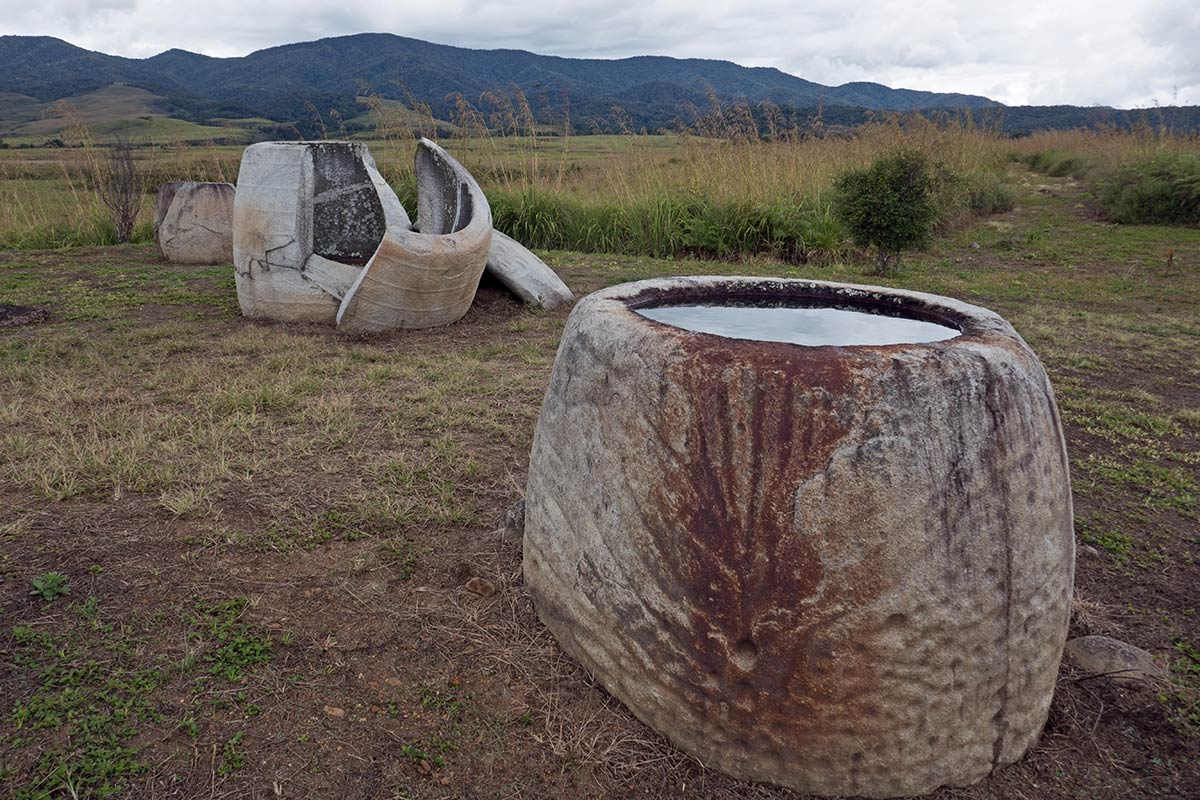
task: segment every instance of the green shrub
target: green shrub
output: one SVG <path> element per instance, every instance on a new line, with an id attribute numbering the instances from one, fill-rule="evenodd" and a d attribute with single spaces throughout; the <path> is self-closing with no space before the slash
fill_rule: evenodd
<path id="1" fill-rule="evenodd" d="M 923 246 L 929 241 L 937 214 L 934 193 L 936 185 L 928 159 L 921 153 L 911 150 L 902 150 L 876 159 L 868 168 L 844 172 L 834 183 L 833 210 L 857 245 L 876 249 L 879 272 L 883 273 L 899 268 L 901 252 L 906 249 Z"/>
<path id="2" fill-rule="evenodd" d="M 1097 195 L 1107 215 L 1115 222 L 1131 224 L 1200 224 L 1200 154 L 1161 152 L 1152 156 L 1124 163 L 1111 172 L 1101 176 L 1097 182 Z"/>
<path id="3" fill-rule="evenodd" d="M 1071 176 L 1077 178 L 1086 178 L 1095 165 L 1094 160 L 1066 151 L 1052 149 L 1033 154 L 1025 159 L 1028 164 L 1034 171 L 1042 173 L 1052 177 L 1062 177 Z"/>
<path id="4" fill-rule="evenodd" d="M 1012 192 L 1002 182 L 999 178 L 989 176 L 976 178 L 968 185 L 967 206 L 971 212 L 977 215 L 985 215 L 1012 210 L 1015 204 Z"/>

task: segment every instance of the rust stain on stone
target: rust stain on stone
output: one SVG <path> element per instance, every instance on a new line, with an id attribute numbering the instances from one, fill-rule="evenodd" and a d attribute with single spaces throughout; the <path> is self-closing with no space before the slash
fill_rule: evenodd
<path id="1" fill-rule="evenodd" d="M 802 606 L 816 595 L 825 576 L 820 556 L 796 515 L 795 498 L 798 487 L 824 470 L 852 426 L 855 400 L 867 393 L 860 384 L 887 362 L 872 354 L 858 359 L 836 348 L 802 348 L 745 340 L 729 340 L 681 332 L 677 339 L 683 357 L 667 369 L 665 395 L 677 394 L 660 421 L 663 431 L 683 432 L 685 452 L 664 451 L 660 484 L 652 488 L 642 519 L 661 555 L 660 589 L 682 598 L 690 616 L 686 631 L 676 631 L 677 643 L 696 670 L 717 686 L 694 685 L 699 702 L 723 696 L 729 701 L 725 713 L 751 728 L 772 717 L 775 725 L 804 729 L 812 718 L 796 712 L 818 694 L 837 657 L 820 635 L 822 624 L 816 619 L 805 620 Z M 843 654 L 836 672 L 854 682 L 855 654 Z M 853 591 L 874 595 L 878 583 L 865 574 Z M 839 603 L 855 600 L 841 592 Z"/>

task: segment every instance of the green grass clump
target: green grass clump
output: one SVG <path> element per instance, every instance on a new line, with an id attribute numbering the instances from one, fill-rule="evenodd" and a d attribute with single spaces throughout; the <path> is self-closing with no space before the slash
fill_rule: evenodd
<path id="1" fill-rule="evenodd" d="M 115 648 L 100 659 L 73 640 L 38 631 L 29 625 L 12 628 L 11 663 L 31 681 L 33 691 L 14 700 L 10 717 L 16 729 L 15 746 L 40 745 L 41 757 L 25 785 L 8 786 L 13 798 L 80 797 L 113 797 L 121 792 L 130 779 L 146 770 L 139 756 L 140 747 L 133 743 L 140 722 L 159 718 L 150 696 L 166 679 L 161 669 L 136 665 L 128 653 Z"/>
<path id="2" fill-rule="evenodd" d="M 1023 159 L 1034 170 L 1052 177 L 1068 177 L 1085 178 L 1094 165 L 1094 160 L 1074 152 L 1055 149 L 1034 153 Z"/>
<path id="3" fill-rule="evenodd" d="M 245 736 L 245 731 L 239 731 L 229 738 L 223 745 L 221 755 L 221 762 L 217 769 L 217 774 L 223 776 L 231 775 L 246 766 L 248 756 L 242 746 L 242 742 Z"/>
<path id="4" fill-rule="evenodd" d="M 658 258 L 687 257 L 729 259 L 762 254 L 799 264 L 816 255 L 835 255 L 844 250 L 845 232 L 826 204 L 806 197 L 781 196 L 767 200 L 721 201 L 687 189 L 664 189 L 651 195 L 618 201 L 601 198 L 585 198 L 529 186 L 521 191 L 493 193 L 490 199 L 495 227 L 530 247 L 653 256 Z"/>
<path id="5" fill-rule="evenodd" d="M 57 249 L 71 247 L 88 247 L 111 246 L 119 244 L 116 226 L 111 219 L 97 216 L 74 224 L 65 222 L 44 224 L 24 229 L 9 230 L 0 232 L 0 250 L 30 250 Z M 149 221 L 135 226 L 129 243 L 144 244 L 153 242 L 153 226 Z"/>
<path id="6" fill-rule="evenodd" d="M 210 641 L 216 646 L 204 656 L 210 674 L 235 682 L 257 665 L 270 661 L 273 641 L 269 636 L 260 635 L 240 619 L 248 604 L 244 597 L 215 603 L 204 601 L 197 602 L 195 608 L 198 614 L 193 620 L 196 638 Z"/>
<path id="7" fill-rule="evenodd" d="M 1098 197 L 1108 216 L 1115 222 L 1130 224 L 1200 224 L 1200 153 L 1176 152 L 1160 152 L 1150 156 L 1128 161 L 1097 179 Z"/>
<path id="8" fill-rule="evenodd" d="M 1095 546 L 1108 553 L 1114 560 L 1123 565 L 1127 563 L 1133 552 L 1133 539 L 1129 534 L 1123 533 L 1086 521 L 1081 521 L 1079 525 L 1080 538 L 1088 544 Z"/>

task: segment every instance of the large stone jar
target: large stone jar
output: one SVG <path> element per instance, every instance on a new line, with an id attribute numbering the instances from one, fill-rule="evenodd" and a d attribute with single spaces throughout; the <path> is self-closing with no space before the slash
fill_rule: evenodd
<path id="1" fill-rule="evenodd" d="M 582 300 L 569 317 L 535 435 L 527 489 L 523 573 L 541 618 L 563 647 L 646 723 L 707 765 L 734 775 L 819 794 L 895 797 L 970 784 L 1020 757 L 1035 743 L 1046 720 L 1068 624 L 1074 559 L 1071 500 L 1064 440 L 1051 386 L 1036 356 L 1005 320 L 985 309 L 938 296 L 822 282 L 732 278 L 649 280 L 606 289 Z M 823 304 L 877 311 L 950 325 L 962 335 L 931 343 L 811 347 L 698 333 L 646 319 L 639 307 L 688 304 Z"/>

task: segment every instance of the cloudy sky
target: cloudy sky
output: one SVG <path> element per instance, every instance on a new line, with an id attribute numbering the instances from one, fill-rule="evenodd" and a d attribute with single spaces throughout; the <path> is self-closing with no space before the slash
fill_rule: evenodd
<path id="1" fill-rule="evenodd" d="M 543 0 L 199 0 L 0 0 L 0 34 L 52 35 L 89 49 L 141 58 L 175 47 L 215 56 L 235 56 L 273 45 L 369 31 L 385 32 L 473 48 L 515 48 L 562 56 L 611 58 L 647 54 L 725 59 L 752 66 L 771 66 L 827 85 L 868 79 L 896 87 L 981 94 L 1011 104 L 1111 105 L 1121 107 L 1200 103 L 1200 2 L 1196 0 L 1020 0 L 960 2 L 941 0 L 762 0 L 742 6 L 709 0 L 581 0 L 558 3 Z"/>

